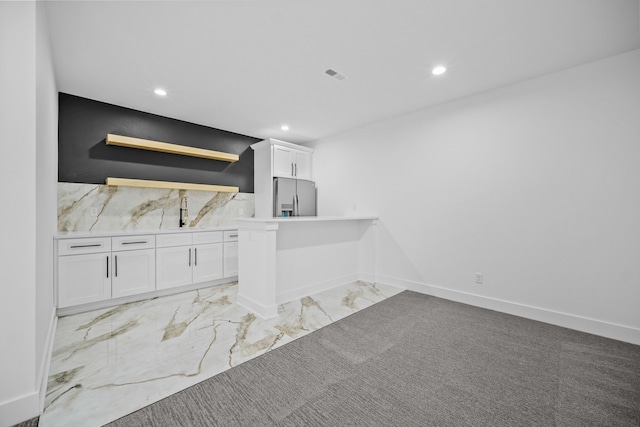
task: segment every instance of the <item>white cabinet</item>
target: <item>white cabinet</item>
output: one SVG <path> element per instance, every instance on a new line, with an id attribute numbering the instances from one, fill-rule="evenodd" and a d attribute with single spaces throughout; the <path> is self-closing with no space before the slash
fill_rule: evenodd
<path id="1" fill-rule="evenodd" d="M 182 246 L 178 247 L 156 248 L 156 287 L 158 290 L 171 288 L 179 286 L 187 285 L 192 283 L 192 269 L 190 259 L 192 250 L 190 246 Z"/>
<path id="2" fill-rule="evenodd" d="M 295 178 L 301 179 L 312 180 L 311 167 L 311 153 L 303 151 L 295 151 Z"/>
<path id="3" fill-rule="evenodd" d="M 193 283 L 199 283 L 223 278 L 223 243 L 215 243 L 210 244 L 198 245 L 194 246 Z"/>
<path id="4" fill-rule="evenodd" d="M 66 307 L 109 299 L 111 295 L 110 260 L 110 253 L 98 253 L 96 254 L 74 255 L 60 257 L 58 267 L 58 279 L 59 283 L 58 292 L 58 307 Z"/>
<path id="5" fill-rule="evenodd" d="M 59 240 L 58 245 L 58 307 L 66 307 L 148 292 L 155 291 L 155 235 L 129 237 L 125 236 Z"/>
<path id="6" fill-rule="evenodd" d="M 273 139 L 268 139 L 250 146 L 254 151 L 254 183 L 255 205 L 255 218 L 273 217 L 273 177 L 279 177 L 312 180 L 312 161 L 313 149 L 290 143 Z"/>
<path id="7" fill-rule="evenodd" d="M 201 232 L 189 234 L 170 234 L 157 236 L 157 243 L 156 256 L 157 268 L 156 285 L 157 289 L 164 289 L 221 279 L 223 275 L 223 232 Z"/>
<path id="8" fill-rule="evenodd" d="M 238 233 L 235 229 L 234 231 L 226 231 L 224 235 L 224 264 L 223 269 L 224 277 L 232 277 L 238 275 Z"/>
<path id="9" fill-rule="evenodd" d="M 278 177 L 293 178 L 311 180 L 311 152 L 280 145 L 272 145 L 272 152 L 273 172 L 272 177 Z"/>
<path id="10" fill-rule="evenodd" d="M 112 283 L 112 297 L 114 298 L 155 291 L 155 251 L 151 249 L 137 250 L 115 252 L 112 253 L 113 262 Z"/>
<path id="11" fill-rule="evenodd" d="M 120 236 L 112 238 L 112 286 L 111 297 L 115 298 L 154 291 L 155 287 L 155 235 L 143 235 L 141 236 Z"/>
<path id="12" fill-rule="evenodd" d="M 291 149 L 289 148 L 277 145 L 273 145 L 272 148 L 273 176 L 292 177 L 294 173 L 293 166 L 293 160 L 291 154 Z"/>
<path id="13" fill-rule="evenodd" d="M 65 237 L 57 238 L 57 306 L 67 312 L 75 312 L 109 305 L 109 300 L 119 298 L 123 301 L 134 301 L 138 298 L 153 296 L 155 291 L 199 284 L 207 285 L 222 283 L 224 278 L 237 276 L 237 230 L 213 231 L 187 231 L 142 235 L 122 235 L 106 237 L 73 238 Z M 86 308 L 73 307 L 87 304 Z"/>
<path id="14" fill-rule="evenodd" d="M 107 238 L 85 239 L 73 239 L 58 241 L 58 292 L 58 307 L 66 307 L 99 301 L 111 298 L 111 239 Z"/>

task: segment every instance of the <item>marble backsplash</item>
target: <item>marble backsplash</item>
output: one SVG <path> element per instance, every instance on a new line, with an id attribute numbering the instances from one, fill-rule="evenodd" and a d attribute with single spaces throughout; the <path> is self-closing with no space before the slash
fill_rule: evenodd
<path id="1" fill-rule="evenodd" d="M 198 228 L 235 225 L 234 219 L 238 217 L 254 217 L 254 193 L 231 193 L 184 190 L 107 186 L 102 185 L 58 182 L 58 231 L 76 231 L 80 232 L 97 231 L 126 231 L 179 229 L 180 199 L 187 196 L 189 217 L 188 226 Z"/>

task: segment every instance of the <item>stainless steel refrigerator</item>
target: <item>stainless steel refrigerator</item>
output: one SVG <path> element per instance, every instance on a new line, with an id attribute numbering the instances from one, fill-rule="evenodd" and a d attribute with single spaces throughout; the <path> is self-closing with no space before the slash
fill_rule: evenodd
<path id="1" fill-rule="evenodd" d="M 303 216 L 317 216 L 316 201 L 316 187 L 315 182 L 307 180 L 284 178 L 277 177 L 273 179 L 274 197 L 274 209 L 273 213 L 274 217 Z"/>

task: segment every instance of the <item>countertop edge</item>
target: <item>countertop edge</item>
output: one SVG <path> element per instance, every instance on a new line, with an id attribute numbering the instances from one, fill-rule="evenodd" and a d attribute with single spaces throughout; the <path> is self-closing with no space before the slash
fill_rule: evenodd
<path id="1" fill-rule="evenodd" d="M 235 230 L 237 229 L 237 225 L 226 225 L 224 226 L 217 226 L 197 228 L 183 228 L 156 230 L 152 229 L 146 230 L 129 230 L 99 231 L 94 232 L 78 231 L 59 232 L 54 235 L 54 240 L 78 238 L 112 237 L 122 236 L 157 235 L 165 234 L 188 233 Z"/>
<path id="2" fill-rule="evenodd" d="M 363 221 L 370 220 L 372 221 L 380 219 L 377 215 L 365 215 L 357 216 L 327 216 L 315 217 L 311 216 L 295 217 L 258 218 L 237 218 L 235 223 L 240 224 L 246 223 L 251 224 L 254 223 L 288 223 L 311 222 L 345 221 Z"/>

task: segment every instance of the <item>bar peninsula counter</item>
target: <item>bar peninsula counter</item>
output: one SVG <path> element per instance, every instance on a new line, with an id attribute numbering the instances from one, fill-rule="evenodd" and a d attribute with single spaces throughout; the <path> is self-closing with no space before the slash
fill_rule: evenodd
<path id="1" fill-rule="evenodd" d="M 264 318 L 277 317 L 278 306 L 287 302 L 359 280 L 376 282 L 376 252 L 377 216 L 349 216 L 342 217 L 241 218 L 236 220 L 239 233 L 239 262 L 237 303 Z"/>

